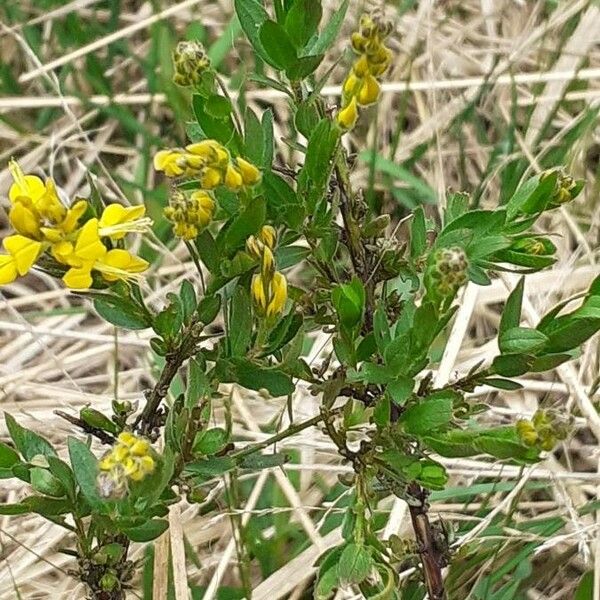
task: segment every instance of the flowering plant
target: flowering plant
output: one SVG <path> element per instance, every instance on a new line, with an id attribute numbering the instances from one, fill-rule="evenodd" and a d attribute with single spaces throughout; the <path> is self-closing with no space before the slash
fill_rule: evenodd
<path id="1" fill-rule="evenodd" d="M 366 108 L 376 103 L 393 54 L 386 42 L 394 26 L 380 14 L 363 15 L 351 39 L 353 59 L 343 83 L 340 107 L 329 106 L 319 92 L 328 77 L 315 75 L 342 22 L 339 16 L 320 29 L 321 12 L 317 1 L 277 2 L 274 19 L 256 0 L 236 0 L 239 21 L 256 56 L 278 76 L 260 80 L 288 95 L 294 133 L 307 142 L 283 140 L 302 158 L 290 165 L 283 164 L 273 133 L 273 115 L 268 109 L 260 116 L 234 103 L 199 43 L 182 41 L 173 52 L 174 81 L 190 92 L 194 121 L 188 125 L 189 144 L 157 150 L 153 165 L 164 179 L 168 197 L 161 217 L 172 229 L 175 243 L 183 243 L 196 269 L 159 311 L 148 305 L 142 282 L 151 265 L 131 251 L 133 236 L 150 235 L 151 222 L 142 206 L 105 205 L 95 189 L 89 199 L 66 199 L 53 180 L 24 173 L 15 161 L 10 166 L 14 181 L 8 192 L 11 235 L 4 238 L 0 265 L 0 283 L 6 286 L 36 267 L 86 295 L 102 318 L 123 329 L 152 329 L 151 349 L 162 361 L 161 371 L 140 405 L 115 399 L 109 415 L 86 406 L 77 417 L 64 415 L 74 425 L 66 463 L 47 440 L 6 415 L 11 441 L 0 445 L 1 477 L 16 477 L 31 485 L 31 496 L 0 508 L 3 514 L 36 512 L 74 533 L 77 574 L 94 599 L 123 599 L 137 568 L 129 557 L 130 542 L 150 542 L 166 531 L 169 507 L 183 499 L 201 503 L 217 478 L 227 474 L 282 466 L 289 457 L 271 450 L 274 444 L 309 427 L 320 426 L 353 471 L 345 481 L 350 501 L 342 528 L 343 541 L 320 556 L 313 588 L 315 598 L 326 599 L 345 586 L 356 586 L 366 598 L 400 598 L 407 584 L 432 600 L 446 598 L 443 570 L 453 558 L 446 533 L 429 520 L 428 495 L 445 488 L 449 474 L 439 457 L 467 457 L 484 454 L 521 465 L 534 462 L 568 436 L 570 424 L 550 409 L 539 410 L 531 419 L 490 428 L 477 420 L 483 408 L 468 395 L 481 385 L 511 392 L 520 386 L 514 377 L 548 371 L 576 357 L 578 348 L 600 328 L 600 279 L 594 281 L 577 308 L 556 307 L 531 328 L 521 325 L 524 277 L 511 290 L 498 325 L 498 353 L 451 383 L 437 384 L 431 375 L 466 286 L 487 285 L 498 272 L 532 273 L 552 264 L 555 246 L 539 228 L 540 216 L 575 199 L 583 185 L 556 167 L 522 181 L 506 202 L 489 209 L 474 208 L 467 193 L 450 193 L 440 201 L 441 219 L 428 217 L 421 206 L 399 223 L 351 184 L 353 160 L 343 145 L 347 133 L 374 115 Z M 245 444 L 233 437 L 228 419 L 214 428 L 215 401 L 229 384 L 278 398 L 292 395 L 301 381 L 321 400 L 318 412 L 307 421 L 295 422 L 263 443 Z M 407 503 L 416 543 L 405 543 L 397 536 L 380 539 L 374 514 L 378 500 L 391 494 Z M 331 335 L 333 350 L 318 369 L 310 367 L 303 355 L 306 341 L 319 330 Z M 418 568 L 413 582 L 400 581 L 396 566 L 411 560 Z M 176 376 L 185 377 L 185 392 L 174 394 Z M 291 278 L 290 270 L 302 264 L 302 276 Z M 216 335 L 210 324 L 223 326 Z"/>

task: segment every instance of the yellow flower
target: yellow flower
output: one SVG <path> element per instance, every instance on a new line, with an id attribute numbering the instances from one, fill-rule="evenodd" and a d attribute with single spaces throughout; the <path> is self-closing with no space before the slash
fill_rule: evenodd
<path id="1" fill-rule="evenodd" d="M 351 102 L 338 113 L 336 118 L 339 125 L 343 128 L 347 130 L 352 129 L 356 123 L 358 118 L 358 113 L 356 97 L 352 97 Z"/>
<path id="2" fill-rule="evenodd" d="M 36 239 L 40 237 L 40 218 L 36 211 L 25 204 L 21 202 L 16 202 L 9 211 L 9 220 L 14 230 L 23 235 Z"/>
<path id="3" fill-rule="evenodd" d="M 224 183 L 229 189 L 233 191 L 237 190 L 242 187 L 243 183 L 243 179 L 240 171 L 231 165 L 230 164 L 227 168 L 225 176 Z"/>
<path id="4" fill-rule="evenodd" d="M 186 162 L 181 151 L 175 150 L 160 150 L 154 157 L 153 163 L 155 170 L 164 172 L 167 177 L 178 177 L 184 174 L 186 170 Z"/>
<path id="5" fill-rule="evenodd" d="M 202 188 L 207 189 L 212 189 L 218 186 L 222 181 L 222 176 L 220 171 L 212 167 L 208 167 L 203 170 L 200 179 L 200 184 Z"/>
<path id="6" fill-rule="evenodd" d="M 142 233 L 147 231 L 151 225 L 151 220 L 145 216 L 145 206 L 139 206 L 125 207 L 116 203 L 108 205 L 104 210 L 99 220 L 99 234 L 103 237 L 109 237 L 115 241 L 121 239 L 128 233 Z"/>
<path id="7" fill-rule="evenodd" d="M 148 268 L 148 263 L 144 260 L 131 254 L 127 250 L 119 249 L 108 250 L 101 241 L 99 235 L 98 219 L 92 219 L 84 225 L 80 232 L 72 252 L 62 257 L 65 263 L 72 266 L 63 277 L 63 281 L 71 289 L 85 289 L 90 287 L 93 281 L 92 271 L 98 271 L 106 281 L 113 282 L 117 280 L 127 280 L 136 277 Z"/>
<path id="8" fill-rule="evenodd" d="M 261 178 L 261 174 L 259 170 L 256 166 L 249 162 L 243 159 L 238 157 L 235 161 L 240 172 L 242 176 L 243 182 L 246 185 L 253 185 L 259 182 Z"/>
<path id="9" fill-rule="evenodd" d="M 266 316 L 271 317 L 277 315 L 283 311 L 287 298 L 287 281 L 284 275 L 279 272 L 275 272 L 271 284 L 271 297 L 267 307 Z"/>
<path id="10" fill-rule="evenodd" d="M 121 474 L 133 481 L 140 481 L 153 472 L 156 465 L 152 449 L 148 440 L 128 432 L 122 432 L 118 437 L 117 441 L 111 450 L 108 452 L 99 460 L 98 465 L 101 471 L 109 473 L 114 479 L 118 480 Z"/>
<path id="11" fill-rule="evenodd" d="M 203 159 L 205 164 L 210 164 L 217 167 L 225 166 L 229 161 L 229 154 L 225 147 L 215 140 L 208 139 L 188 145 L 185 148 L 187 152 Z"/>
<path id="12" fill-rule="evenodd" d="M 25 175 L 16 161 L 12 160 L 9 163 L 9 169 L 14 181 L 9 190 L 9 198 L 12 203 L 23 201 L 23 199 L 27 200 L 34 204 L 46 193 L 46 187 L 43 181 L 38 177 L 34 175 Z"/>
<path id="13" fill-rule="evenodd" d="M 378 82 L 373 76 L 369 74 L 364 79 L 357 96 L 357 101 L 360 105 L 365 106 L 376 102 L 380 93 L 380 87 Z"/>

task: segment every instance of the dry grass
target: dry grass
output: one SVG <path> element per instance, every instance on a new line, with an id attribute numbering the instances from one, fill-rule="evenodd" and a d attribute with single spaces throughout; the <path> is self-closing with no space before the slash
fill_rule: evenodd
<path id="1" fill-rule="evenodd" d="M 525 318 L 532 322 L 555 302 L 583 291 L 598 272 L 600 130 L 595 123 L 573 141 L 568 133 L 600 101 L 600 9 L 590 1 L 421 1 L 399 18 L 392 43 L 396 58 L 378 110 L 379 129 L 358 129 L 352 143 L 362 150 L 365 138 L 397 163 L 414 157 L 414 173 L 440 194 L 447 188 L 480 190 L 482 205 L 497 203 L 499 166 L 521 156 L 535 173 L 555 150 L 566 146 L 565 163 L 589 184 L 578 202 L 545 219 L 544 228 L 555 233 L 559 259 L 553 269 L 528 278 Z M 67 191 L 85 193 L 85 167 L 93 168 L 105 196 L 139 204 L 156 185 L 148 162 L 153 135 L 169 144 L 182 140 L 165 99 L 175 92 L 164 82 L 150 87 L 140 60 L 179 36 L 200 18 L 211 44 L 227 30 L 233 12 L 230 1 L 188 0 L 181 2 L 122 2 L 119 14 L 111 15 L 110 2 L 83 0 L 54 4 L 52 11 L 31 0 L 19 3 L 19 27 L 13 17 L 0 28 L 0 61 L 18 84 L 0 100 L 0 166 L 12 155 L 27 169 L 51 173 Z M 452 522 L 477 521 L 476 526 L 457 540 L 457 548 L 476 538 L 495 516 L 512 512 L 514 521 L 562 515 L 568 523 L 558 534 L 539 540 L 533 565 L 565 556 L 560 566 L 532 583 L 527 599 L 569 599 L 582 573 L 593 568 L 597 576 L 593 599 L 600 600 L 600 525 L 593 513 L 581 516 L 577 509 L 598 497 L 600 423 L 593 386 L 598 376 L 598 346 L 594 341 L 586 345 L 580 359 L 552 375 L 523 380 L 522 392 L 502 393 L 486 389 L 475 392 L 491 407 L 485 418 L 499 423 L 531 415 L 540 404 L 560 407 L 575 417 L 575 436 L 544 461 L 524 471 L 486 460 L 447 460 L 453 487 L 464 488 L 481 481 L 514 482 L 512 490 L 486 496 L 488 513 L 480 512 L 482 497 L 466 505 L 451 498 L 434 502 L 432 513 Z M 0 301 L 0 398 L 3 409 L 17 416 L 20 422 L 59 442 L 71 431 L 53 412 L 57 408 L 73 413 L 86 404 L 105 410 L 114 396 L 136 400 L 151 383 L 147 333 L 119 332 L 96 317 L 87 302 L 70 294 L 49 277 L 36 273 L 3 289 Z M 240 511 L 244 521 L 254 515 L 283 511 L 306 536 L 307 548 L 263 580 L 255 570 L 255 599 L 300 598 L 319 552 L 339 540 L 339 529 L 325 534 L 319 528 L 325 513 L 339 510 L 324 501 L 324 492 L 348 467 L 341 464 L 331 443 L 315 428 L 284 443 L 300 451 L 300 463 L 256 477 Z M 71 541 L 65 531 L 34 516 L 1 518 L 0 598 L 83 598 L 82 587 L 65 572 L 71 559 L 59 551 Z M 169 516 L 176 599 L 188 598 L 185 583 L 208 586 L 205 599 L 213 598 L 221 584 L 236 585 L 236 554 L 228 510 L 223 503 L 199 516 L 199 506 L 183 503 Z M 439 384 L 467 371 L 478 360 L 491 358 L 501 304 L 516 279 L 507 275 L 486 289 L 469 284 L 435 377 Z M 288 418 L 284 404 L 234 389 L 230 393 L 239 440 L 262 440 L 261 427 L 278 416 L 284 428 Z M 181 249 L 169 249 L 157 238 L 152 242 L 158 256 L 147 290 L 156 306 L 184 279 L 197 276 Z M 83 23 L 97 19 L 94 36 L 65 50 L 58 42 L 56 28 L 75 16 Z M 259 111 L 272 105 L 276 116 L 276 136 L 280 138 L 288 106 L 279 93 L 255 91 L 246 100 Z M 168 545 L 166 537 L 155 544 L 155 599 L 166 598 Z M 380 506 L 389 516 L 384 535 L 404 531 L 406 515 L 402 501 L 389 499 Z M 300 385 L 293 399 L 295 420 L 313 416 L 318 402 Z M 221 68 L 236 78 L 244 69 L 245 43 L 239 38 Z M 491 149 L 514 124 L 515 147 L 488 170 Z M 97 56 L 111 91 L 100 92 L 81 71 L 91 69 L 88 56 Z M 281 508 L 258 507 L 263 486 L 274 481 L 284 499 Z M 316 336 L 309 360 L 318 364 L 331 348 L 327 335 Z M 13 502 L 24 494 L 23 483 L 3 479 L 3 501 Z M 344 28 L 348 33 L 364 5 L 353 1 Z M 359 162 L 353 176 L 357 184 L 367 182 L 368 167 Z M 183 534 L 201 562 L 184 559 Z M 516 542 L 523 533 L 505 529 L 500 543 Z M 102 111 L 109 93 L 124 111 Z M 331 64 L 347 43 L 343 38 L 327 57 Z M 404 119 L 399 144 L 392 146 L 400 114 Z M 2 167 L 0 188 L 5 196 L 10 176 Z M 528 490 L 530 481 L 543 481 L 544 492 Z M 40 42 L 34 53 L 30 33 L 35 26 Z M 535 106 L 528 124 L 518 115 Z M 487 560 L 480 567 L 480 576 L 494 569 Z M 344 67 L 337 67 L 332 84 L 340 82 Z M 325 89 L 333 104 L 338 86 Z M 410 188 L 410 183 L 391 178 L 398 188 Z M 0 18 L 15 13 L 0 4 Z M 338 3 L 326 0 L 328 14 Z M 143 597 L 141 583 L 132 597 Z M 0 424 L 0 437 L 8 436 L 4 424 Z M 130 119 L 144 126 L 136 131 Z M 160 70 L 160 58 L 150 68 Z M 81 93 L 93 98 L 82 103 Z"/>

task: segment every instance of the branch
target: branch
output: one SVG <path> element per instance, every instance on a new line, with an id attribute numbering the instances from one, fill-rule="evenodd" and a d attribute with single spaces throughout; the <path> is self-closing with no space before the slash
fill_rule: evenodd
<path id="1" fill-rule="evenodd" d="M 70 415 L 60 410 L 54 410 L 53 413 L 79 428 L 86 433 L 98 438 L 103 444 L 109 445 L 113 445 L 116 441 L 115 437 L 103 430 L 92 426 L 86 423 L 82 420 L 76 417 Z"/>

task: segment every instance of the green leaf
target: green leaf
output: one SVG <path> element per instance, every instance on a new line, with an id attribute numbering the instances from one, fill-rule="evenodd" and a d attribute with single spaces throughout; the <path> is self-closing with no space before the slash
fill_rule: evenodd
<path id="1" fill-rule="evenodd" d="M 198 405 L 200 400 L 205 398 L 209 395 L 211 390 L 209 380 L 205 372 L 205 366 L 204 361 L 199 359 L 197 356 L 189 360 L 188 366 L 187 385 L 185 392 L 185 407 L 190 408 Z"/>
<path id="2" fill-rule="evenodd" d="M 198 433 L 194 442 L 193 449 L 194 453 L 202 454 L 208 456 L 216 454 L 225 447 L 229 440 L 229 437 L 225 429 L 218 427 L 202 432 Z"/>
<path id="3" fill-rule="evenodd" d="M 67 441 L 70 460 L 74 475 L 81 492 L 88 502 L 92 509 L 98 509 L 104 507 L 104 502 L 98 492 L 96 479 L 98 472 L 98 467 L 97 460 L 86 444 L 73 437 L 69 437 Z"/>
<path id="4" fill-rule="evenodd" d="M 283 71 L 297 62 L 297 52 L 286 30 L 277 22 L 270 20 L 266 20 L 260 27 L 259 35 L 261 44 L 269 58 L 270 65 Z"/>
<path id="5" fill-rule="evenodd" d="M 67 463 L 55 456 L 47 456 L 50 471 L 60 482 L 65 489 L 68 497 L 72 502 L 75 501 L 76 495 L 76 481 L 72 470 Z"/>
<path id="6" fill-rule="evenodd" d="M 194 475 L 198 475 L 205 479 L 209 479 L 223 474 L 235 468 L 236 464 L 233 458 L 228 456 L 218 457 L 212 457 L 188 463 L 185 467 L 185 471 Z"/>
<path id="7" fill-rule="evenodd" d="M 575 592 L 573 600 L 593 600 L 594 584 L 594 571 L 588 571 L 582 576 Z"/>
<path id="8" fill-rule="evenodd" d="M 558 169 L 554 172 L 549 174 L 540 174 L 533 177 L 528 180 L 521 186 L 517 190 L 511 199 L 507 202 L 507 216 L 508 220 L 512 220 L 517 216 L 521 214 L 530 215 L 542 212 L 551 198 L 558 176 Z"/>
<path id="9" fill-rule="evenodd" d="M 298 49 L 302 49 L 316 32 L 322 16 L 322 8 L 320 0 L 295 0 L 292 5 L 286 16 L 284 26 L 292 42 Z"/>
<path id="10" fill-rule="evenodd" d="M 331 293 L 333 305 L 343 326 L 350 329 L 356 326 L 362 321 L 365 303 L 365 291 L 362 282 L 355 276 L 349 284 L 342 284 L 334 287 Z"/>
<path id="11" fill-rule="evenodd" d="M 490 377 L 483 380 L 483 384 L 499 389 L 511 391 L 522 389 L 524 387 L 519 383 L 511 380 L 499 378 L 494 378 Z"/>
<path id="12" fill-rule="evenodd" d="M 534 358 L 530 356 L 522 354 L 503 354 L 503 355 L 495 357 L 491 365 L 494 373 L 506 377 L 513 377 L 522 375 L 528 371 L 533 362 Z"/>
<path id="13" fill-rule="evenodd" d="M 243 30 L 250 43 L 257 54 L 264 60 L 270 63 L 269 57 L 262 45 L 259 33 L 261 27 L 270 17 L 260 2 L 256 0 L 235 0 L 234 3 L 236 12 Z"/>
<path id="14" fill-rule="evenodd" d="M 270 170 L 273 161 L 274 149 L 274 128 L 273 124 L 274 118 L 272 109 L 269 109 L 264 112 L 261 120 L 261 124 L 263 131 L 263 137 L 264 143 L 262 161 L 263 169 Z"/>
<path id="15" fill-rule="evenodd" d="M 198 304 L 197 310 L 199 321 L 206 325 L 213 322 L 219 312 L 221 305 L 221 297 L 218 295 L 204 297 Z"/>
<path id="16" fill-rule="evenodd" d="M 112 295 L 103 295 L 103 298 L 97 297 L 93 300 L 94 308 L 100 317 L 112 324 L 126 329 L 137 330 L 145 329 L 151 326 L 151 321 L 150 316 L 143 311 L 136 305 L 126 299 Z"/>
<path id="17" fill-rule="evenodd" d="M 259 119 L 251 108 L 247 107 L 245 112 L 244 127 L 245 157 L 253 163 L 259 165 L 262 163 L 264 143 L 264 133 Z"/>
<path id="18" fill-rule="evenodd" d="M 278 323 L 274 329 L 270 333 L 262 356 L 266 356 L 280 349 L 293 339 L 296 335 L 303 323 L 303 319 L 301 313 L 290 312 L 282 319 Z"/>
<path id="19" fill-rule="evenodd" d="M 294 122 L 296 127 L 300 133 L 309 139 L 314 129 L 320 121 L 318 111 L 314 102 L 303 100 L 298 106 L 294 118 Z"/>
<path id="20" fill-rule="evenodd" d="M 267 368 L 246 359 L 233 359 L 228 364 L 233 381 L 235 381 L 244 387 L 254 390 L 266 389 L 273 397 L 284 396 L 293 393 L 295 387 L 290 377 L 278 368 Z"/>
<path id="21" fill-rule="evenodd" d="M 233 109 L 231 102 L 227 97 L 216 94 L 212 94 L 206 101 L 204 105 L 204 109 L 207 114 L 215 118 L 224 119 L 228 118 Z"/>
<path id="22" fill-rule="evenodd" d="M 317 39 L 307 47 L 307 52 L 311 54 L 320 54 L 326 52 L 336 40 L 344 20 L 349 4 L 349 0 L 344 0 L 340 6 L 333 12 L 330 20 L 324 28 Z"/>
<path id="23" fill-rule="evenodd" d="M 286 69 L 286 73 L 291 81 L 299 81 L 306 78 L 316 70 L 321 63 L 325 55 L 318 55 L 304 56 L 298 59 Z"/>
<path id="24" fill-rule="evenodd" d="M 400 420 L 403 424 L 406 432 L 417 435 L 429 433 L 446 425 L 452 418 L 452 411 L 454 396 L 452 393 L 437 393 L 437 397 L 431 396 L 427 399 L 422 400 L 417 404 L 410 407 L 401 415 Z"/>
<path id="25" fill-rule="evenodd" d="M 0 468 L 10 468 L 15 464 L 20 462 L 19 455 L 15 450 L 5 443 L 0 441 Z"/>
<path id="26" fill-rule="evenodd" d="M 250 202 L 230 224 L 225 231 L 223 239 L 223 244 L 227 250 L 231 251 L 240 247 L 250 235 L 256 234 L 265 221 L 266 215 L 266 203 L 264 198 L 255 198 Z"/>
<path id="27" fill-rule="evenodd" d="M 374 566 L 374 562 L 368 548 L 354 543 L 350 543 L 344 549 L 340 557 L 337 567 L 337 575 L 339 580 L 342 585 L 346 585 L 357 584 L 365 580 L 370 574 Z"/>
<path id="28" fill-rule="evenodd" d="M 252 333 L 252 310 L 250 298 L 246 289 L 239 284 L 235 289 L 231 303 L 228 333 L 229 345 L 230 352 L 232 356 L 241 356 L 245 355 L 250 345 Z"/>
<path id="29" fill-rule="evenodd" d="M 57 498 L 65 497 L 66 491 L 64 487 L 61 483 L 48 469 L 40 467 L 34 467 L 30 469 L 30 482 L 33 489 L 38 492 L 45 495 Z"/>
<path id="30" fill-rule="evenodd" d="M 196 294 L 192 283 L 186 279 L 182 282 L 179 294 L 183 310 L 184 322 L 188 324 L 196 310 L 197 304 Z"/>
<path id="31" fill-rule="evenodd" d="M 394 403 L 399 406 L 403 406 L 412 393 L 414 386 L 414 379 L 407 377 L 398 377 L 387 385 L 387 390 Z"/>
<path id="32" fill-rule="evenodd" d="M 534 353 L 543 346 L 549 340 L 544 334 L 534 329 L 522 327 L 512 327 L 502 332 L 498 339 L 499 348 L 502 354 L 506 354 L 513 353 L 517 354 L 524 353 Z"/>
<path id="33" fill-rule="evenodd" d="M 424 212 L 421 207 L 417 207 L 413 214 L 413 218 L 411 222 L 410 237 L 410 254 L 412 259 L 415 260 L 423 254 L 427 247 L 426 228 Z"/>
<path id="34" fill-rule="evenodd" d="M 12 415 L 5 413 L 5 421 L 10 435 L 14 443 L 16 448 L 23 457 L 28 461 L 37 455 L 50 456 L 55 456 L 56 452 L 50 443 L 44 438 L 34 432 L 19 425 Z"/>
<path id="35" fill-rule="evenodd" d="M 274 173 L 270 172 L 264 175 L 263 180 L 263 184 L 268 202 L 268 209 L 270 214 L 274 215 L 274 220 L 284 222 L 290 229 L 296 229 L 302 224 L 305 214 L 304 208 L 296 193 L 286 180 Z"/>
<path id="36" fill-rule="evenodd" d="M 507 299 L 502 315 L 499 327 L 499 337 L 508 330 L 519 326 L 521 314 L 524 288 L 525 279 L 522 276 L 517 285 Z"/>
<path id="37" fill-rule="evenodd" d="M 123 533 L 132 541 L 141 543 L 145 542 L 149 542 L 155 539 L 164 533 L 168 528 L 168 521 L 163 519 L 152 519 L 137 527 L 122 528 Z"/>

